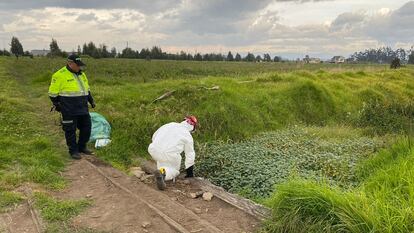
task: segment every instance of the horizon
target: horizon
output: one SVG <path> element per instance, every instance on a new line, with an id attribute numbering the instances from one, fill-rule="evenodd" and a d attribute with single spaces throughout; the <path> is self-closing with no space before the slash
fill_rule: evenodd
<path id="1" fill-rule="evenodd" d="M 51 0 L 42 2 L 17 0 L 12 2 L 0 2 L 0 38 L 3 44 L 3 48 L 7 49 L 12 36 L 17 36 L 26 51 L 48 49 L 52 38 L 56 39 L 61 49 L 69 52 L 77 50 L 77 46 L 92 41 L 97 45 L 104 44 L 110 48 L 115 47 L 119 52 L 127 46 L 135 50 L 158 46 L 168 53 L 176 53 L 182 51 L 193 54 L 198 53 L 219 53 L 226 54 L 230 51 L 244 55 L 250 52 L 256 55 L 267 53 L 287 59 L 302 58 L 306 55 L 323 59 L 329 59 L 336 55 L 347 57 L 356 52 L 371 48 L 385 47 L 410 49 L 414 43 L 414 5 L 414 1 L 399 0 L 390 2 L 383 0 L 373 1 L 341 0 L 262 0 L 253 2 L 246 0 L 240 1 L 218 0 L 206 2 L 183 0 L 177 0 L 166 2 L 160 0 L 152 1 L 80 1 L 76 0 L 66 3 Z"/>

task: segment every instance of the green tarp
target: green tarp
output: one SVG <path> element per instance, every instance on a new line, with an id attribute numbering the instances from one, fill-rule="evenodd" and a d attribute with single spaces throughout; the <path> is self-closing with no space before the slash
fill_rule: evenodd
<path id="1" fill-rule="evenodd" d="M 98 139 L 110 139 L 111 127 L 107 120 L 101 115 L 95 112 L 90 112 L 91 120 L 92 124 L 91 135 L 89 141 L 92 142 L 96 141 Z"/>

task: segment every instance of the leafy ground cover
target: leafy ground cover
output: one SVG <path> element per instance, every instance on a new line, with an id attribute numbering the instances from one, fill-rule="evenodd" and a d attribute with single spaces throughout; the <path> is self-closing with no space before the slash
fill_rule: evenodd
<path id="1" fill-rule="evenodd" d="M 331 184 L 349 187 L 357 185 L 356 172 L 356 165 L 383 146 L 382 140 L 363 136 L 357 130 L 345 129 L 337 129 L 336 135 L 329 134 L 335 130 L 320 128 L 313 128 L 293 127 L 285 130 L 261 134 L 243 142 L 228 144 L 215 144 L 207 146 L 201 154 L 206 155 L 200 159 L 197 172 L 208 178 L 218 185 L 232 192 L 239 193 L 249 198 L 258 199 L 268 197 L 274 190 L 274 185 L 283 183 L 295 176 L 315 180 L 326 180 Z"/>

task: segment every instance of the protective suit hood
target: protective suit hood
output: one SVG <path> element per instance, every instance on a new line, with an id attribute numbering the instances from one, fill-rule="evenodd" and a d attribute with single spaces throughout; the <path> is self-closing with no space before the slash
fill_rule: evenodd
<path id="1" fill-rule="evenodd" d="M 194 127 L 195 126 L 191 125 L 185 121 L 182 121 L 180 124 L 184 125 L 188 130 L 189 132 L 193 132 L 194 131 Z"/>

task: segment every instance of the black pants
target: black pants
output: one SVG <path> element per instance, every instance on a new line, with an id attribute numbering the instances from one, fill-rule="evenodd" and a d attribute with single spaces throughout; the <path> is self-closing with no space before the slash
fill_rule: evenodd
<path id="1" fill-rule="evenodd" d="M 71 154 L 77 153 L 82 150 L 86 148 L 86 145 L 89 140 L 91 132 L 91 119 L 89 114 L 76 116 L 66 115 L 62 114 L 62 127 L 65 133 L 66 142 L 70 153 Z M 79 129 L 79 139 L 77 143 L 76 136 L 76 129 Z"/>

